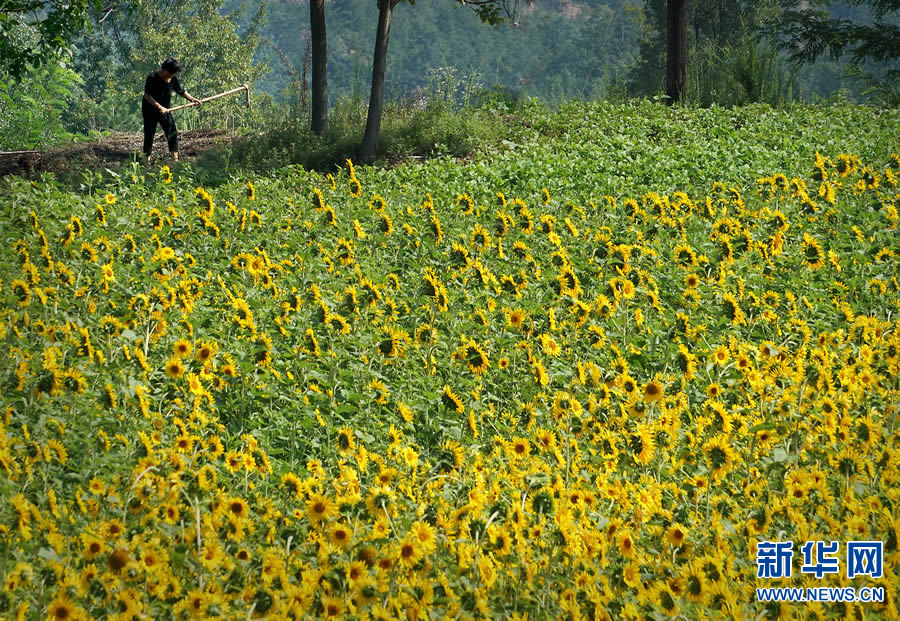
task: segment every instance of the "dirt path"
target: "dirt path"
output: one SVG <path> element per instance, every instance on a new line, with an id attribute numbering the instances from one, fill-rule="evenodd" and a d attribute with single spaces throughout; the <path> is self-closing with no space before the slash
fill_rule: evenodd
<path id="1" fill-rule="evenodd" d="M 143 134 L 119 132 L 107 135 L 97 140 L 76 143 L 43 151 L 8 154 L 0 153 L 0 177 L 11 174 L 26 177 L 33 177 L 45 172 L 60 174 L 74 173 L 86 169 L 112 168 L 131 161 L 141 153 Z M 180 152 L 182 159 L 190 160 L 211 147 L 230 144 L 232 136 L 224 130 L 199 129 L 179 132 Z M 153 157 L 158 161 L 166 161 L 169 157 L 164 137 L 158 133 L 154 144 Z"/>

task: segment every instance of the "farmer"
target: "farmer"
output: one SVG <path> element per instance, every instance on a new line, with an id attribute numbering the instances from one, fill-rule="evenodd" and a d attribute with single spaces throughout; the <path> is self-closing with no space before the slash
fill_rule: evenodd
<path id="1" fill-rule="evenodd" d="M 171 57 L 162 63 L 160 69 L 151 72 L 146 79 L 142 103 L 142 113 L 144 125 L 144 133 L 143 152 L 149 165 L 157 122 L 162 127 L 168 143 L 168 147 L 175 161 L 179 160 L 178 145 L 178 135 L 174 119 L 168 108 L 171 104 L 171 94 L 173 90 L 189 101 L 202 106 L 202 103 L 184 90 L 175 76 L 181 68 L 180 63 Z"/>

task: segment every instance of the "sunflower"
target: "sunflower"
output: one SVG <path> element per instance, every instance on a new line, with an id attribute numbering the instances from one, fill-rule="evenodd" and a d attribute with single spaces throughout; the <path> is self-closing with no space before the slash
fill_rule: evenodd
<path id="1" fill-rule="evenodd" d="M 325 520 L 335 517 L 338 513 L 338 508 L 337 504 L 326 496 L 319 494 L 311 494 L 306 503 L 306 516 L 313 524 L 317 524 Z"/>
<path id="2" fill-rule="evenodd" d="M 622 570 L 622 578 L 624 583 L 631 588 L 638 588 L 641 584 L 641 576 L 639 566 L 632 562 L 628 562 Z"/>
<path id="3" fill-rule="evenodd" d="M 726 317 L 733 326 L 746 325 L 746 320 L 743 312 L 740 307 L 739 303 L 733 294 L 729 293 L 725 293 L 722 298 L 723 304 L 723 309 Z"/>
<path id="4" fill-rule="evenodd" d="M 730 358 L 730 353 L 728 347 L 720 344 L 713 352 L 712 358 L 715 363 L 721 366 L 727 363 Z"/>
<path id="5" fill-rule="evenodd" d="M 583 292 L 581 287 L 579 278 L 571 267 L 568 265 L 562 268 L 556 280 L 558 287 L 559 295 L 568 295 L 574 298 L 578 298 Z M 634 290 L 632 284 L 631 289 L 631 295 L 626 295 L 626 297 L 633 297 Z M 630 281 L 625 280 L 624 282 L 630 284 Z M 625 287 L 623 285 L 623 296 L 624 292 Z"/>
<path id="6" fill-rule="evenodd" d="M 232 306 L 237 314 L 233 317 L 236 323 L 242 327 L 252 332 L 255 331 L 254 317 L 249 305 L 245 300 L 239 298 L 232 301 Z"/>
<path id="7" fill-rule="evenodd" d="M 474 202 L 471 196 L 465 193 L 458 195 L 456 199 L 457 203 L 457 206 L 464 215 L 470 215 L 474 213 L 475 207 Z"/>
<path id="8" fill-rule="evenodd" d="M 336 597 L 322 597 L 322 613 L 324 618 L 337 618 L 343 616 L 345 612 L 345 607 L 343 601 Z"/>
<path id="9" fill-rule="evenodd" d="M 709 384 L 706 389 L 706 394 L 709 399 L 718 399 L 721 395 L 723 390 L 720 384 L 714 382 Z"/>
<path id="10" fill-rule="evenodd" d="M 349 426 L 344 426 L 338 431 L 337 442 L 338 449 L 342 452 L 354 450 L 356 445 L 354 431 Z"/>
<path id="11" fill-rule="evenodd" d="M 84 611 L 71 601 L 64 591 L 60 590 L 56 598 L 49 605 L 47 611 L 47 618 L 53 620 L 70 620 L 74 621 L 87 618 Z M 23 610 L 20 606 L 20 611 Z"/>
<path id="12" fill-rule="evenodd" d="M 696 560 L 690 562 L 684 566 L 684 574 L 685 582 L 684 593 L 686 598 L 691 601 L 697 603 L 703 602 L 706 596 L 707 590 L 707 579 L 700 563 Z"/>
<path id="13" fill-rule="evenodd" d="M 373 378 L 367 387 L 375 393 L 374 401 L 380 405 L 388 404 L 390 395 L 388 387 L 380 380 Z"/>
<path id="14" fill-rule="evenodd" d="M 752 370 L 752 361 L 746 353 L 740 352 L 735 358 L 735 365 L 737 369 L 743 373 L 747 373 Z"/>
<path id="15" fill-rule="evenodd" d="M 224 508 L 227 514 L 241 520 L 248 518 L 250 511 L 249 505 L 246 500 L 240 497 L 232 497 L 227 499 L 224 505 Z"/>
<path id="16" fill-rule="evenodd" d="M 634 284 L 631 280 L 616 277 L 609 280 L 608 284 L 615 300 L 617 302 L 623 299 L 632 299 L 635 294 L 635 289 Z"/>
<path id="17" fill-rule="evenodd" d="M 677 523 L 670 526 L 666 533 L 665 539 L 668 544 L 674 547 L 678 547 L 683 546 L 687 536 L 687 529 L 680 524 Z"/>
<path id="18" fill-rule="evenodd" d="M 609 318 L 615 313 L 615 304 L 609 300 L 608 296 L 600 294 L 594 302 L 593 307 L 599 316 L 605 318 Z"/>
<path id="19" fill-rule="evenodd" d="M 418 544 L 424 553 L 431 553 L 437 548 L 437 539 L 435 527 L 430 524 L 421 520 L 413 523 L 410 527 L 410 536 L 419 542 Z"/>
<path id="20" fill-rule="evenodd" d="M 328 313 L 325 318 L 325 323 L 337 332 L 341 334 L 350 334 L 351 330 L 349 323 L 343 316 L 338 313 Z"/>
<path id="21" fill-rule="evenodd" d="M 494 524 L 489 529 L 489 535 L 491 543 L 494 549 L 492 553 L 498 557 L 503 557 L 509 555 L 512 551 L 513 544 L 511 534 L 505 527 Z"/>
<path id="22" fill-rule="evenodd" d="M 698 261 L 696 253 L 689 245 L 683 243 L 676 246 L 672 252 L 674 261 L 681 267 L 695 267 L 698 265 Z"/>
<path id="23" fill-rule="evenodd" d="M 525 311 L 521 309 L 507 309 L 506 312 L 507 325 L 516 330 L 520 330 L 526 321 L 527 315 Z"/>
<path id="24" fill-rule="evenodd" d="M 721 235 L 716 240 L 716 246 L 719 252 L 719 259 L 726 264 L 730 264 L 734 259 L 734 248 L 731 242 L 731 238 L 726 235 Z"/>
<path id="25" fill-rule="evenodd" d="M 422 275 L 422 290 L 425 296 L 430 297 L 435 297 L 437 294 L 440 287 L 440 280 L 432 268 L 426 267 Z"/>
<path id="26" fill-rule="evenodd" d="M 424 547 L 416 534 L 410 533 L 402 540 L 397 544 L 395 552 L 396 559 L 400 566 L 404 568 L 409 569 L 416 565 L 423 557 L 425 553 Z"/>
<path id="27" fill-rule="evenodd" d="M 215 485 L 217 477 L 216 470 L 211 465 L 207 464 L 199 469 L 197 472 L 197 484 L 201 490 L 210 490 L 214 484 Z"/>
<path id="28" fill-rule="evenodd" d="M 619 387 L 629 398 L 633 397 L 636 395 L 638 388 L 637 382 L 626 372 L 617 377 L 616 381 Z"/>
<path id="29" fill-rule="evenodd" d="M 92 560 L 105 551 L 106 547 L 103 539 L 92 534 L 83 533 L 81 536 L 84 557 L 88 560 Z"/>
<path id="30" fill-rule="evenodd" d="M 457 352 L 457 358 L 465 362 L 470 370 L 475 374 L 480 376 L 490 367 L 490 363 L 487 354 L 481 346 L 471 339 L 465 339 L 462 349 Z"/>
<path id="31" fill-rule="evenodd" d="M 530 453 L 530 443 L 527 438 L 515 437 L 509 442 L 508 449 L 509 455 L 515 459 L 527 458 Z"/>
<path id="32" fill-rule="evenodd" d="M 192 352 L 193 348 L 191 342 L 186 339 L 182 338 L 177 340 L 173 347 L 173 356 L 177 358 L 185 358 L 189 356 Z"/>
<path id="33" fill-rule="evenodd" d="M 131 560 L 127 550 L 120 548 L 116 548 L 107 558 L 107 567 L 115 573 L 117 573 L 126 567 Z"/>
<path id="34" fill-rule="evenodd" d="M 714 437 L 704 445 L 703 450 L 713 480 L 717 482 L 724 478 L 734 467 L 735 462 L 737 458 L 737 453 L 732 447 L 725 436 L 721 434 Z"/>
<path id="35" fill-rule="evenodd" d="M 825 263 L 825 258 L 821 246 L 816 239 L 807 233 L 804 233 L 801 245 L 801 252 L 806 265 L 809 269 L 814 270 L 821 268 Z"/>
<path id="36" fill-rule="evenodd" d="M 552 412 L 554 416 L 561 418 L 570 414 L 577 416 L 581 414 L 583 410 L 581 403 L 569 393 L 565 391 L 557 391 L 554 396 L 552 404 Z"/>
<path id="37" fill-rule="evenodd" d="M 553 339 L 551 335 L 544 333 L 539 336 L 543 351 L 549 356 L 554 357 L 558 356 L 562 351 L 561 346 Z"/>
<path id="38" fill-rule="evenodd" d="M 481 225 L 476 225 L 473 229 L 471 236 L 471 243 L 473 247 L 478 247 L 483 249 L 490 245 L 491 245 L 491 237 L 488 231 L 484 229 Z"/>
<path id="39" fill-rule="evenodd" d="M 334 546 L 345 549 L 349 546 L 352 540 L 352 531 L 349 526 L 343 523 L 338 523 L 331 528 L 329 532 L 329 540 Z"/>
<path id="40" fill-rule="evenodd" d="M 443 240 L 444 236 L 443 228 L 436 214 L 429 216 L 429 228 L 434 238 L 436 244 L 441 242 Z"/>
<path id="41" fill-rule="evenodd" d="M 185 367 L 180 358 L 172 357 L 166 362 L 164 367 L 166 375 L 173 379 L 179 379 L 185 372 Z"/>
<path id="42" fill-rule="evenodd" d="M 106 522 L 100 526 L 98 534 L 106 540 L 114 540 L 125 533 L 125 525 L 118 519 L 113 519 Z"/>
<path id="43" fill-rule="evenodd" d="M 406 342 L 409 336 L 404 332 L 399 330 L 392 330 L 388 332 L 388 338 L 383 339 L 378 342 L 377 347 L 378 352 L 384 357 L 389 359 L 399 357 L 404 354 Z"/>
<path id="44" fill-rule="evenodd" d="M 643 395 L 643 400 L 648 403 L 654 403 L 662 399 L 664 391 L 663 387 L 657 380 L 652 380 L 645 385 Z"/>
<path id="45" fill-rule="evenodd" d="M 336 215 L 334 209 L 330 205 L 326 205 L 322 211 L 322 222 L 329 226 L 337 226 L 337 220 Z"/>
<path id="46" fill-rule="evenodd" d="M 198 588 L 190 591 L 175 605 L 174 610 L 179 616 L 187 612 L 190 617 L 202 617 L 206 616 L 210 601 L 210 595 L 203 590 Z"/>
<path id="47" fill-rule="evenodd" d="M 199 341 L 194 353 L 197 360 L 204 365 L 210 363 L 218 350 L 218 346 L 215 342 Z"/>
<path id="48" fill-rule="evenodd" d="M 503 211 L 499 211 L 496 215 L 495 222 L 495 234 L 499 237 L 505 237 L 508 233 L 510 229 L 515 223 L 513 218 L 507 213 Z"/>
<path id="49" fill-rule="evenodd" d="M 435 299 L 436 307 L 439 312 L 447 312 L 449 305 L 449 299 L 447 290 L 445 286 L 440 282 L 436 294 Z"/>
<path id="50" fill-rule="evenodd" d="M 653 458 L 655 454 L 655 440 L 647 425 L 640 425 L 634 433 L 630 434 L 629 439 L 629 446 L 635 461 L 643 465 L 647 465 Z"/>
<path id="51" fill-rule="evenodd" d="M 460 414 L 464 413 L 465 409 L 463 404 L 459 397 L 453 391 L 450 386 L 445 384 L 442 391 L 441 400 L 442 405 L 446 408 Z"/>

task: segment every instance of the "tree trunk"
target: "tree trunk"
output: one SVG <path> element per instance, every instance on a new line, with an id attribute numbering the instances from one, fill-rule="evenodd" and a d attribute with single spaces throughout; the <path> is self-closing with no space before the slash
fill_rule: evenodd
<path id="1" fill-rule="evenodd" d="M 328 126 L 327 62 L 327 46 L 325 12 L 325 0 L 310 0 L 311 49 L 312 61 L 312 81 L 311 132 L 317 135 L 322 135 L 327 132 Z"/>
<path id="2" fill-rule="evenodd" d="M 375 158 L 379 138 L 384 101 L 384 93 L 386 66 L 392 11 L 399 0 L 379 0 L 379 16 L 374 57 L 370 99 L 365 132 L 359 154 L 360 163 L 371 163 Z"/>
<path id="3" fill-rule="evenodd" d="M 671 103 L 682 100 L 686 79 L 686 39 L 687 17 L 687 0 L 667 0 L 667 56 L 666 79 L 666 91 Z"/>

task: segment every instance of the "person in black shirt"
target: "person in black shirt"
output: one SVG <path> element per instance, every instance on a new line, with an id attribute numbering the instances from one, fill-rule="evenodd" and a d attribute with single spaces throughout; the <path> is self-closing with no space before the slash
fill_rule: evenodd
<path id="1" fill-rule="evenodd" d="M 171 94 L 173 90 L 186 99 L 201 106 L 200 101 L 183 89 L 175 75 L 181 67 L 177 60 L 170 58 L 163 62 L 160 68 L 150 73 L 146 80 L 142 103 L 142 112 L 144 127 L 144 134 L 143 151 L 149 164 L 157 123 L 161 126 L 168 142 L 168 147 L 175 160 L 179 159 L 178 146 L 178 135 L 174 119 L 168 109 L 171 105 Z"/>

